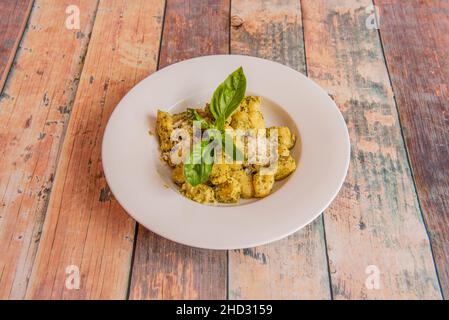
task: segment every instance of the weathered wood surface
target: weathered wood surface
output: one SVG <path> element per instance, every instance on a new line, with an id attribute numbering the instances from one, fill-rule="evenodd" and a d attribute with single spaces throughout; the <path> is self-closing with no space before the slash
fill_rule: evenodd
<path id="1" fill-rule="evenodd" d="M 381 33 L 388 71 L 385 64 L 378 30 L 366 28 L 366 20 L 372 13 L 370 0 L 289 0 L 263 1 L 224 0 L 194 1 L 168 0 L 159 67 L 199 55 L 231 52 L 258 56 L 281 62 L 309 75 L 334 97 L 348 124 L 352 146 L 350 171 L 340 194 L 322 218 L 288 238 L 266 246 L 229 252 L 213 251 L 190 248 L 166 240 L 139 226 L 137 236 L 135 223 L 116 202 L 106 184 L 101 167 L 100 148 L 104 126 L 120 98 L 138 81 L 156 69 L 164 16 L 164 0 L 103 0 L 99 1 L 79 0 L 81 30 L 69 30 L 64 27 L 66 7 L 74 3 L 64 0 L 36 0 L 22 42 L 0 98 L 0 264 L 0 298 L 123 298 L 140 299 L 265 298 L 372 299 L 376 298 L 427 299 L 449 296 L 448 209 L 448 77 L 449 9 L 446 1 L 419 1 L 379 0 Z M 5 80 L 24 28 L 32 0 L 5 0 L 0 5 L 0 30 L 0 89 Z M 70 264 L 79 267 L 81 275 L 80 290 L 70 290 L 65 286 Z M 368 274 L 377 268 L 380 272 L 378 289 L 367 287 Z M 401 134 L 400 119 L 415 179 L 416 191 Z M 441 285 L 440 289 L 428 237 L 432 244 Z M 396 96 L 399 119 L 390 83 L 391 79 Z M 422 218 L 421 209 L 428 227 L 428 236 Z"/>
<path id="2" fill-rule="evenodd" d="M 128 0 L 101 0 L 99 5 L 85 62 L 61 154 L 42 234 L 39 248 L 26 298 L 114 298 L 119 299 L 126 298 L 128 287 L 135 228 L 135 223 L 124 211 L 110 193 L 103 174 L 100 155 L 100 149 L 104 128 L 112 111 L 124 94 L 137 82 L 156 69 L 164 5 L 163 1 L 134 0 L 131 6 Z M 66 269 L 70 264 L 79 268 L 81 278 L 79 290 L 70 290 L 65 286 L 67 277 Z"/>
<path id="3" fill-rule="evenodd" d="M 87 49 L 88 37 L 91 31 L 96 3 L 91 1 L 80 1 L 79 6 L 84 13 L 81 17 L 81 30 L 68 30 L 64 28 L 65 10 L 71 1 L 44 1 L 36 0 L 28 29 L 7 82 L 4 88 L 0 102 L 0 229 L 0 298 L 23 298 L 28 282 L 36 253 L 46 209 L 56 167 L 57 159 L 82 67 L 82 61 Z M 79 38 L 79 34 L 86 35 Z"/>
<path id="4" fill-rule="evenodd" d="M 320 216 L 316 221 L 300 231 L 287 238 L 268 245 L 229 252 L 229 297 L 233 299 L 327 299 L 331 298 L 322 217 Z M 301 72 L 306 73 L 301 12 L 300 2 L 292 0 L 262 1 L 233 0 L 231 11 L 231 53 L 258 56 L 285 64 Z"/>
<path id="5" fill-rule="evenodd" d="M 227 275 L 227 251 L 216 251 L 193 248 L 174 243 L 158 236 L 139 225 L 137 238 L 129 299 L 226 299 Z M 225 54 L 229 52 L 229 0 L 194 1 L 167 0 L 159 66 L 161 68 L 175 62 L 201 55 L 214 54 Z"/>
<path id="6" fill-rule="evenodd" d="M 2 90 L 21 39 L 32 7 L 33 1 L 31 0 L 4 0 L 0 2 L 0 91 Z"/>
<path id="7" fill-rule="evenodd" d="M 389 72 L 396 98 L 404 136 L 410 159 L 417 191 L 430 238 L 441 285 L 445 298 L 449 300 L 449 141 L 448 137 L 449 121 L 449 1 L 417 1 L 381 0 L 376 2 L 380 11 L 380 31 Z"/>
<path id="8" fill-rule="evenodd" d="M 352 145 L 350 170 L 340 194 L 324 215 L 333 297 L 337 299 L 366 299 L 383 298 L 414 299 L 440 298 L 441 295 L 428 239 L 421 215 L 408 163 L 392 92 L 377 30 L 366 28 L 367 11 L 372 2 L 367 0 L 349 0 L 341 1 L 310 0 L 302 2 L 308 75 L 325 88 L 334 98 L 346 120 Z M 366 285 L 366 281 L 373 280 L 367 272 L 374 276 L 376 270 L 380 271 L 378 289 Z"/>

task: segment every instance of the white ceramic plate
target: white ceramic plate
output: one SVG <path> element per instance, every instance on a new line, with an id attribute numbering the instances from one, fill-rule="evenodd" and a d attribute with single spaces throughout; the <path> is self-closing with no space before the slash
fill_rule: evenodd
<path id="1" fill-rule="evenodd" d="M 345 178 L 349 164 L 350 150 L 349 136 L 345 122 L 337 107 L 325 91 L 305 76 L 284 65 L 255 57 L 232 55 L 216 55 L 192 59 L 171 65 L 149 76 L 133 88 L 116 107 L 107 125 L 102 146 L 103 167 L 107 181 L 116 199 L 131 216 L 148 229 L 170 240 L 196 247 L 215 249 L 232 249 L 256 246 L 283 238 L 305 226 L 316 218 L 330 203 L 338 192 Z M 276 184 L 276 191 L 268 197 L 234 206 L 211 206 L 199 204 L 181 196 L 170 180 L 170 171 L 159 159 L 157 135 L 149 135 L 149 131 L 155 133 L 154 125 L 157 110 L 180 111 L 188 107 L 199 107 L 209 100 L 215 88 L 234 70 L 240 66 L 244 68 L 247 79 L 247 94 L 254 94 L 263 97 L 262 109 L 267 125 L 288 125 L 300 138 L 292 153 L 298 164 L 297 170 L 288 178 Z"/>

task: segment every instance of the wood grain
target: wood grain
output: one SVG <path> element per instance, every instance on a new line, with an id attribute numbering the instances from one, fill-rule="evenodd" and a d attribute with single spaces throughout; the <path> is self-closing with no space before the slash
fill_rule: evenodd
<path id="1" fill-rule="evenodd" d="M 0 80 L 0 91 L 2 90 L 21 39 L 33 4 L 33 0 L 4 0 L 0 2 Z"/>
<path id="2" fill-rule="evenodd" d="M 30 23 L 0 100 L 0 198 L 0 298 L 20 299 L 24 297 L 40 237 L 43 221 L 54 176 L 58 156 L 82 67 L 82 62 L 87 49 L 88 38 L 92 28 L 96 3 L 91 1 L 79 1 L 78 5 L 84 14 L 81 17 L 81 30 L 67 30 L 64 26 L 66 7 L 74 1 L 36 0 L 30 19 Z"/>
<path id="3" fill-rule="evenodd" d="M 226 299 L 227 256 L 226 251 L 218 251 L 198 249 L 177 244 L 162 238 L 139 226 L 136 245 L 129 299 Z M 175 62 L 201 55 L 214 54 L 225 54 L 229 52 L 229 1 L 223 0 L 193 1 L 167 0 L 159 67 L 161 68 Z"/>
<path id="4" fill-rule="evenodd" d="M 449 300 L 449 155 L 449 141 L 448 137 L 449 121 L 449 2 L 433 0 L 427 1 L 403 1 L 383 0 L 376 2 L 380 10 L 380 31 L 390 76 L 395 94 L 404 135 L 418 194 L 432 245 L 440 281 L 445 298 Z"/>
<path id="5" fill-rule="evenodd" d="M 236 299 L 327 299 L 331 298 L 326 256 L 322 218 L 318 217 L 315 222 L 287 238 L 268 245 L 229 252 L 229 297 Z M 276 61 L 287 65 L 301 72 L 306 73 L 300 1 L 289 0 L 265 1 L 253 1 L 233 0 L 232 7 L 231 52 L 235 54 L 243 54 L 256 56 Z"/>
<path id="6" fill-rule="evenodd" d="M 373 2 L 366 0 L 316 0 L 302 1 L 308 74 L 333 96 L 344 116 L 348 126 L 352 146 L 350 170 L 340 194 L 325 213 L 325 225 L 333 295 L 337 299 L 375 299 L 379 298 L 412 299 L 438 299 L 441 295 L 428 239 L 422 219 L 401 134 L 397 113 L 380 43 L 378 30 L 366 28 L 366 20 L 369 16 L 369 7 Z M 379 289 L 371 288 L 365 284 L 372 271 L 368 267 L 372 265 L 379 271 Z"/>
<path id="7" fill-rule="evenodd" d="M 42 234 L 41 240 L 26 298 L 101 299 L 112 298 L 119 299 L 126 298 L 134 237 L 135 223 L 124 211 L 110 193 L 103 174 L 100 153 L 103 131 L 113 109 L 126 92 L 137 82 L 156 69 L 157 54 L 159 48 L 164 2 L 157 0 L 152 1 L 136 0 L 131 2 L 124 0 L 100 0 L 91 39 L 61 154 Z M 65 284 L 67 279 L 66 268 L 71 265 L 78 266 L 81 278 L 79 289 L 68 289 Z"/>

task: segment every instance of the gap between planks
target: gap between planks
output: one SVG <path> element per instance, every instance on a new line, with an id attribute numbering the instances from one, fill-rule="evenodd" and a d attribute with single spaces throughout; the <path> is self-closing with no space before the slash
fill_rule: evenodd
<path id="1" fill-rule="evenodd" d="M 446 31 L 449 27 L 449 3 L 438 1 L 418 1 L 376 0 L 381 18 L 379 33 L 382 38 L 382 42 L 391 82 L 395 93 L 395 98 L 403 135 L 406 146 L 421 210 L 431 244 L 435 263 L 438 273 L 443 296 L 447 299 L 449 295 L 449 227 L 448 194 L 449 186 L 447 175 L 449 168 L 449 148 L 447 136 L 447 128 L 448 118 L 440 115 L 448 114 L 447 102 L 449 98 L 447 82 L 449 75 L 449 52 L 447 48 L 449 37 Z"/>
<path id="2" fill-rule="evenodd" d="M 338 196 L 326 211 L 324 217 L 333 295 L 337 299 L 436 299 L 441 297 L 425 226 L 420 218 L 420 212 L 407 159 L 393 96 L 377 31 L 366 28 L 367 10 L 373 2 L 352 0 L 338 1 L 305 1 L 301 2 L 303 7 L 305 39 L 309 76 L 328 91 L 334 98 L 347 122 L 352 146 L 350 168 L 345 182 Z M 380 289 L 372 290 L 365 283 L 372 267 L 380 272 Z"/>
<path id="3" fill-rule="evenodd" d="M 160 37 L 164 1 L 146 1 L 142 0 L 130 2 L 123 0 L 108 1 L 100 0 L 85 62 L 66 135 L 63 145 L 45 221 L 40 244 L 27 293 L 27 298 L 84 299 L 126 299 L 134 237 L 135 222 L 124 212 L 112 195 L 107 185 L 102 171 L 100 149 L 103 131 L 111 112 L 123 95 L 150 72 L 155 71 Z M 78 266 L 81 277 L 80 290 L 70 290 L 65 286 L 66 276 L 66 268 L 70 265 Z"/>
<path id="4" fill-rule="evenodd" d="M 0 42 L 0 92 L 3 92 L 4 85 L 7 81 L 8 75 L 11 68 L 22 39 L 25 34 L 26 27 L 33 7 L 34 0 L 16 0 L 13 5 L 13 1 L 6 1 L 0 4 L 0 21 L 2 32 Z M 6 22 L 6 26 L 2 25 Z"/>
<path id="5" fill-rule="evenodd" d="M 81 16 L 81 34 L 86 37 L 77 37 L 78 31 L 64 29 L 65 11 L 70 2 L 58 1 L 53 2 L 36 0 L 29 18 L 29 28 L 24 34 L 21 47 L 18 51 L 0 102 L 0 128 L 2 159 L 0 166 L 0 192 L 2 196 L 0 228 L 0 267 L 1 271 L 0 286 L 0 298 L 24 298 L 40 237 L 49 195 L 51 190 L 58 156 L 74 95 L 76 91 L 83 58 L 87 49 L 87 40 L 91 30 L 96 3 L 83 1 L 80 5 L 85 14 Z"/>
<path id="6" fill-rule="evenodd" d="M 201 249 L 189 247 L 170 241 L 159 236 L 139 225 L 135 253 L 135 259 L 133 263 L 129 299 L 225 299 L 227 295 L 227 252 Z M 172 0 L 167 2 L 166 7 L 159 62 L 159 67 L 163 67 L 176 62 L 201 55 L 229 53 L 229 42 L 227 30 L 229 29 L 229 10 L 230 4 L 228 0 L 191 1 Z"/>

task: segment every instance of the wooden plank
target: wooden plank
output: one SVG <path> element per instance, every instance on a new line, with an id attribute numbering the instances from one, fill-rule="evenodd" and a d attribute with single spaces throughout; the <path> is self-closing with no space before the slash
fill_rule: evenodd
<path id="1" fill-rule="evenodd" d="M 377 30 L 366 28 L 366 22 L 372 2 L 367 0 L 312 0 L 302 1 L 308 74 L 327 90 L 335 99 L 347 122 L 352 145 L 350 170 L 341 192 L 324 215 L 333 296 L 337 299 L 373 299 L 377 298 L 416 299 L 434 299 L 441 298 L 438 282 L 428 239 L 421 215 L 402 138 L 396 109 Z M 378 274 L 379 288 L 375 283 Z"/>
<path id="2" fill-rule="evenodd" d="M 436 0 L 420 1 L 376 0 L 381 16 L 380 32 L 391 79 L 396 98 L 404 136 L 410 159 L 417 191 L 433 249 L 434 256 L 444 297 L 449 300 L 449 141 L 448 137 L 449 111 L 449 2 Z"/>
<path id="3" fill-rule="evenodd" d="M 181 245 L 162 238 L 139 226 L 134 259 L 130 292 L 130 299 L 226 299 L 227 255 L 225 251 L 202 250 Z M 229 52 L 229 0 L 190 1 L 174 0 L 167 1 L 160 59 L 160 68 L 175 62 L 201 55 L 214 54 L 225 54 Z"/>
<path id="4" fill-rule="evenodd" d="M 330 291 L 322 220 L 320 216 L 316 221 L 300 231 L 285 239 L 268 245 L 229 252 L 229 297 L 237 299 L 326 299 L 330 298 Z M 304 73 L 306 72 L 300 2 L 292 0 L 262 1 L 254 0 L 249 1 L 233 0 L 232 7 L 231 52 L 237 54 L 247 54 L 273 60 L 287 65 Z"/>
<path id="5" fill-rule="evenodd" d="M 2 90 L 18 47 L 28 19 L 33 4 L 33 0 L 4 0 L 0 2 L 0 83 L 0 91 Z"/>
<path id="6" fill-rule="evenodd" d="M 135 227 L 135 223 L 124 211 L 112 196 L 107 186 L 102 169 L 100 152 L 103 132 L 112 110 L 127 91 L 150 72 L 155 70 L 160 39 L 164 2 L 159 0 L 136 0 L 131 2 L 124 0 L 100 0 L 91 39 L 61 154 L 42 234 L 41 241 L 27 292 L 27 298 L 102 299 L 110 298 L 119 299 L 126 298 L 128 286 Z M 66 268 L 72 265 L 79 268 L 80 276 L 80 286 L 78 290 L 66 285 L 67 276 Z"/>
<path id="7" fill-rule="evenodd" d="M 64 28 L 65 8 L 74 1 L 45 1 L 37 0 L 30 18 L 30 25 L 27 31 L 0 100 L 0 198 L 0 298 L 23 298 L 27 286 L 41 233 L 42 225 L 55 171 L 57 159 L 82 67 L 82 61 L 87 50 L 88 37 L 92 28 L 96 3 L 91 1 L 82 1 L 78 3 L 80 10 L 84 13 L 81 17 L 81 30 L 68 30 Z"/>

